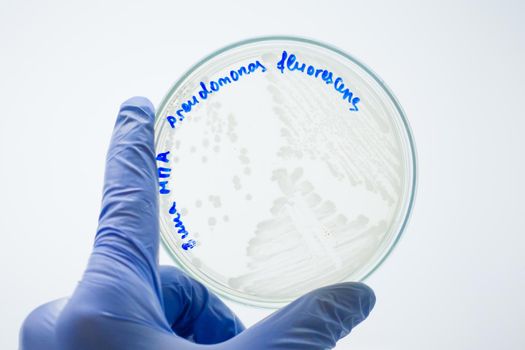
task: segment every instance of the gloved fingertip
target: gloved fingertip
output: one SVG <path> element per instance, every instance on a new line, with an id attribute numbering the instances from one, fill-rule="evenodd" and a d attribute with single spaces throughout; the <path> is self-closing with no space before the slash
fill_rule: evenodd
<path id="1" fill-rule="evenodd" d="M 369 308 L 368 313 L 370 313 L 375 306 L 376 302 L 376 296 L 374 291 L 368 286 L 366 286 L 368 289 L 370 293 L 369 294 Z"/>
<path id="2" fill-rule="evenodd" d="M 366 316 L 370 313 L 374 306 L 376 301 L 376 297 L 374 291 L 367 285 L 361 282 L 344 282 L 332 286 L 341 288 L 337 288 L 337 292 L 343 299 L 346 295 L 350 300 L 354 301 L 352 306 L 355 307 L 357 304 L 364 315 Z"/>
<path id="3" fill-rule="evenodd" d="M 352 289 L 355 294 L 359 296 L 363 314 L 367 317 L 374 307 L 376 302 L 376 298 L 375 293 L 369 286 L 361 282 L 346 282 Z"/>
<path id="4" fill-rule="evenodd" d="M 364 283 L 356 282 L 344 282 L 319 288 L 304 295 L 244 332 L 232 339 L 241 348 L 247 348 L 257 340 L 260 349 L 332 349 L 336 344 L 338 340 L 346 336 L 359 324 L 366 319 L 375 304 L 375 295 L 372 289 Z M 273 336 L 267 337 L 267 333 Z"/>
<path id="5" fill-rule="evenodd" d="M 154 120 L 155 116 L 155 108 L 152 103 L 148 98 L 140 96 L 136 96 L 128 99 L 121 104 L 120 110 L 123 111 L 129 109 L 141 110 L 149 119 Z"/>

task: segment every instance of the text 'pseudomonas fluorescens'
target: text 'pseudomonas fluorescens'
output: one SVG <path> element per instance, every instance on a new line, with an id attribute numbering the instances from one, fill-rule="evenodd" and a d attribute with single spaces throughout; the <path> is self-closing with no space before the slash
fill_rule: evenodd
<path id="1" fill-rule="evenodd" d="M 266 66 L 257 60 L 230 71 L 227 75 L 222 76 L 215 80 L 211 80 L 207 83 L 202 80 L 199 85 L 199 91 L 184 102 L 181 103 L 180 108 L 177 109 L 174 115 L 169 115 L 165 118 L 172 128 L 176 128 L 191 112 L 195 108 L 201 103 L 207 100 L 209 96 L 218 93 L 229 85 L 233 85 L 241 79 L 257 73 L 265 73 L 267 70 Z M 317 67 L 300 61 L 296 55 L 283 50 L 280 60 L 276 63 L 275 67 L 282 74 L 294 72 L 304 74 L 311 77 L 314 80 L 318 80 L 333 88 L 334 92 L 340 94 L 342 99 L 350 104 L 349 110 L 355 112 L 359 110 L 358 105 L 361 99 L 349 88 L 342 77 L 338 76 L 333 72 L 323 67 Z"/>

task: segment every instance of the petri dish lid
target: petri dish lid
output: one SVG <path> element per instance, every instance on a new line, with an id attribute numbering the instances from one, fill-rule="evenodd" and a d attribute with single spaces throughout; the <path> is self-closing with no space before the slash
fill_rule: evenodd
<path id="1" fill-rule="evenodd" d="M 313 289 L 337 282 L 363 280 L 379 266 L 393 248 L 405 227 L 413 205 L 416 183 L 416 161 L 414 143 L 407 120 L 398 102 L 380 78 L 358 60 L 338 49 L 316 41 L 294 37 L 265 37 L 243 41 L 218 50 L 195 65 L 177 81 L 159 106 L 155 127 L 159 189 L 161 238 L 166 249 L 180 267 L 219 294 L 245 304 L 266 307 L 278 307 Z"/>

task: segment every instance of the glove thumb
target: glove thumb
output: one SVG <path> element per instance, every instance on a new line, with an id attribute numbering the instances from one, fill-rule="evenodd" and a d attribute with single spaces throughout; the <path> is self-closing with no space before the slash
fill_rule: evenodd
<path id="1" fill-rule="evenodd" d="M 238 346 L 232 348 L 247 349 L 299 349 L 303 350 L 316 349 L 329 349 L 334 347 L 339 339 L 350 333 L 353 328 L 367 317 L 375 303 L 374 291 L 364 284 L 353 282 L 347 282 L 324 287 L 313 291 L 298 299 L 242 333 L 227 343 L 239 342 Z"/>

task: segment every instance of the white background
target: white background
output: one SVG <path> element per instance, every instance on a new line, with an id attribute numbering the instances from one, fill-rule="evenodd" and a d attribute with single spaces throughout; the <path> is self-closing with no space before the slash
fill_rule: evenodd
<path id="1" fill-rule="evenodd" d="M 346 1 L 170 2 L 97 1 L 81 2 L 0 1 L 0 199 L 0 279 L 0 349 L 16 349 L 19 324 L 32 308 L 51 299 L 70 294 L 84 269 L 96 229 L 101 193 L 105 155 L 120 102 L 133 95 L 145 95 L 157 106 L 173 82 L 196 61 L 220 47 L 248 37 L 277 34 L 306 36 L 333 44 L 362 60 L 381 76 L 397 96 L 406 111 L 416 139 L 419 162 L 419 186 L 414 214 L 401 242 L 385 264 L 367 281 L 376 291 L 378 303 L 370 318 L 339 343 L 336 349 L 525 349 L 525 222 L 524 110 L 525 96 L 525 5 L 519 1 L 468 2 Z M 263 317 L 267 311 L 232 305 L 248 326 Z M 162 252 L 162 262 L 171 263 Z"/>

